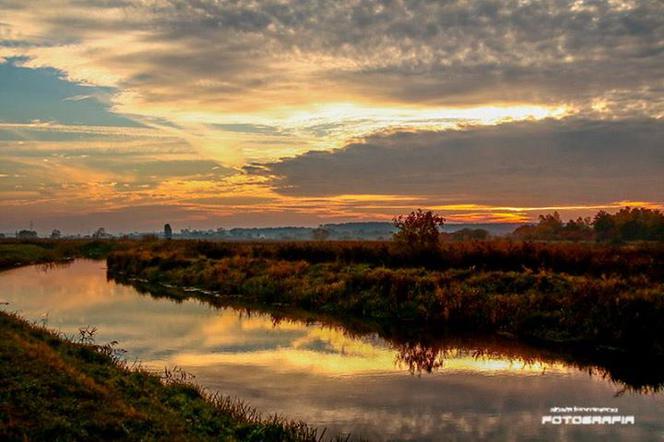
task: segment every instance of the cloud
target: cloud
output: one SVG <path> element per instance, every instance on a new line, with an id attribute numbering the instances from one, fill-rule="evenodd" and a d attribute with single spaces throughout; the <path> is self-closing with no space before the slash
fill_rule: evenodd
<path id="1" fill-rule="evenodd" d="M 522 205 L 585 204 L 632 200 L 664 201 L 664 144 L 664 122 L 656 120 L 607 121 L 577 120 L 544 120 L 539 122 L 510 123 L 492 127 L 471 127 L 464 130 L 435 132 L 404 132 L 373 136 L 335 151 L 316 151 L 247 169 L 248 173 L 270 177 L 275 190 L 283 195 L 328 197 L 347 194 L 419 195 L 439 204 L 467 203 L 516 206 Z"/>
<path id="2" fill-rule="evenodd" d="M 192 197 L 206 187 L 213 189 L 224 185 L 224 181 L 238 172 L 213 161 L 199 156 L 191 147 L 176 140 L 157 140 L 127 137 L 123 139 L 113 136 L 110 140 L 54 141 L 0 142 L 0 174 L 6 175 L 0 182 L 0 198 L 5 208 L 14 207 L 24 211 L 27 206 L 36 206 L 44 214 L 65 209 L 70 215 L 74 212 L 85 213 L 90 211 L 135 206 L 159 202 L 176 204 L 179 199 Z"/>
<path id="3" fill-rule="evenodd" d="M 42 47 L 12 49 L 31 57 L 30 66 L 53 65 L 77 80 L 120 87 L 125 95 L 116 100 L 117 108 L 132 109 L 178 103 L 181 109 L 213 109 L 217 111 L 245 111 L 280 106 L 294 106 L 313 101 L 361 101 L 424 105 L 465 105 L 494 102 L 571 103 L 585 109 L 598 100 L 613 104 L 610 111 L 617 112 L 627 104 L 648 114 L 661 114 L 663 83 L 661 1 L 570 1 L 548 2 L 484 1 L 409 2 L 396 0 L 317 2 L 269 0 L 258 2 L 195 0 L 103 2 L 80 2 L 69 0 L 56 10 L 33 3 L 6 1 L 3 8 L 11 27 L 8 40 L 33 40 Z"/>
<path id="4" fill-rule="evenodd" d="M 465 207 L 467 219 L 502 219 L 491 207 L 522 205 L 531 207 L 603 205 L 620 201 L 662 201 L 661 120 L 664 116 L 663 8 L 660 1 L 601 0 L 585 1 L 448 1 L 356 0 L 323 1 L 269 0 L 254 2 L 227 0 L 63 0 L 59 2 L 0 0 L 0 100 L 22 104 L 0 108 L 0 175 L 0 200 L 19 217 L 71 217 L 162 204 L 208 225 L 222 219 L 242 223 L 281 224 L 289 220 L 386 219 L 415 205 Z"/>

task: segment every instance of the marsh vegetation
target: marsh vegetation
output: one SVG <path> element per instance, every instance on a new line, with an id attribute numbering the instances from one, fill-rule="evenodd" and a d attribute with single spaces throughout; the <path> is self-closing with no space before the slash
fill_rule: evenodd
<path id="1" fill-rule="evenodd" d="M 310 311 L 431 330 L 502 332 L 535 342 L 580 346 L 595 351 L 647 352 L 660 355 L 664 353 L 664 325 L 660 319 L 664 313 L 664 246 L 657 244 L 606 245 L 591 243 L 539 243 L 505 240 L 445 243 L 439 248 L 416 253 L 396 247 L 394 242 L 364 242 L 230 243 L 185 241 L 144 243 L 130 249 L 111 253 L 108 258 L 109 274 L 140 279 L 150 282 L 205 289 L 212 296 L 236 296 L 246 302 L 285 305 Z"/>

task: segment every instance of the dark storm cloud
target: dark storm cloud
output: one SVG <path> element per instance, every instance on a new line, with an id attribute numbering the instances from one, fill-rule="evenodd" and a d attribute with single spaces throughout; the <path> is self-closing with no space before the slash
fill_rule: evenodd
<path id="1" fill-rule="evenodd" d="M 631 200 L 664 201 L 664 122 L 655 120 L 626 121 L 546 120 L 540 122 L 528 122 L 505 124 L 493 127 L 477 127 L 459 131 L 403 133 L 369 137 L 365 142 L 349 144 L 343 149 L 331 152 L 313 151 L 300 156 L 264 165 L 263 169 L 253 168 L 249 172 L 273 177 L 275 189 L 282 194 L 297 196 L 329 196 L 345 194 L 427 195 L 434 201 L 450 203 L 475 203 L 497 205 L 589 204 Z"/>

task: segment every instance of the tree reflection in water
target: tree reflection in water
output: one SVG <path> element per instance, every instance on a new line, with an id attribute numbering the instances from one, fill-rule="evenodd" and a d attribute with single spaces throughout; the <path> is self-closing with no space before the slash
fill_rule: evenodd
<path id="1" fill-rule="evenodd" d="M 393 324 L 381 325 L 351 318 L 339 318 L 290 308 L 283 306 L 247 305 L 232 297 L 216 297 L 207 292 L 192 289 L 184 290 L 171 287 L 149 285 L 141 281 L 125 279 L 118 275 L 108 274 L 107 278 L 116 282 L 133 286 L 138 292 L 157 298 L 168 298 L 180 302 L 186 299 L 195 298 L 217 308 L 231 308 L 248 317 L 255 315 L 270 315 L 273 326 L 277 327 L 284 321 L 297 322 L 306 325 L 314 324 L 335 329 L 352 338 L 365 339 L 376 337 L 395 351 L 395 366 L 405 368 L 412 374 L 419 375 L 445 371 L 447 360 L 462 357 L 469 357 L 476 361 L 507 361 L 509 366 L 516 365 L 527 368 L 558 364 L 581 371 L 609 381 L 618 387 L 617 396 L 630 392 L 641 394 L 652 394 L 664 391 L 664 371 L 660 368 L 664 361 L 654 360 L 648 355 L 613 353 L 589 353 L 585 351 L 531 346 L 514 339 L 509 339 L 494 335 L 488 336 L 460 335 L 431 335 L 431 331 L 419 330 L 415 327 L 399 327 Z M 407 331 L 407 338 L 401 335 Z"/>

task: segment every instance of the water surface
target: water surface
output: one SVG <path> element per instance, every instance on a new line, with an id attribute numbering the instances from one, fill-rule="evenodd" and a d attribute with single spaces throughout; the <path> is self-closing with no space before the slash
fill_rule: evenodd
<path id="1" fill-rule="evenodd" d="M 359 336 L 336 326 L 286 320 L 276 321 L 269 315 L 231 308 L 215 308 L 194 299 L 181 302 L 140 294 L 135 288 L 107 280 L 104 262 L 80 260 L 70 265 L 54 267 L 32 266 L 0 273 L 0 301 L 9 302 L 3 309 L 18 312 L 30 320 L 41 322 L 74 336 L 80 327 L 97 327 L 96 342 L 101 344 L 116 340 L 127 353 L 127 359 L 136 359 L 153 369 L 177 366 L 194 375 L 197 382 L 210 389 L 241 398 L 265 413 L 277 413 L 328 429 L 328 433 L 345 432 L 378 440 L 664 440 L 664 397 L 663 393 L 637 391 L 585 367 L 538 355 L 529 348 L 490 342 L 462 340 L 457 344 L 390 343 L 374 334 Z M 542 426 L 541 417 L 557 406 L 602 407 L 618 408 L 621 415 L 635 415 L 635 426 Z"/>

